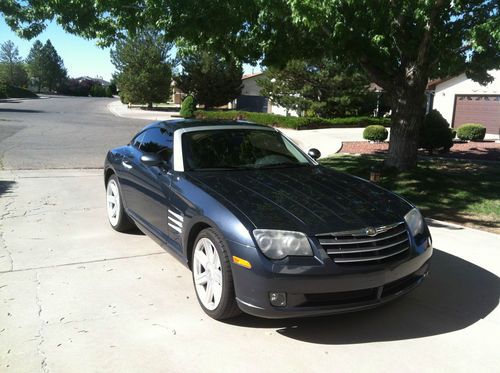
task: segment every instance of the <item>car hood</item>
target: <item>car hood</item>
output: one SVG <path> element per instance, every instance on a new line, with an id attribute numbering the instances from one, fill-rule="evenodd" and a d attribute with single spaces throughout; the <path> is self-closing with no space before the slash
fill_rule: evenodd
<path id="1" fill-rule="evenodd" d="M 309 234 L 314 234 L 381 226 L 401 221 L 412 206 L 400 197 L 365 180 L 320 166 L 307 167 L 282 168 L 242 171 L 190 172 L 190 177 L 203 189 L 230 209 L 236 209 L 247 217 L 256 228 L 264 228 L 299 231 Z"/>

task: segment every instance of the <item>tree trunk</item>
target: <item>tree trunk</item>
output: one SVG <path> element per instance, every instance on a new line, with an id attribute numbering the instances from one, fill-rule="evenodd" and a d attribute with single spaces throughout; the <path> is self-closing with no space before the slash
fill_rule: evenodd
<path id="1" fill-rule="evenodd" d="M 392 98 L 392 112 L 390 136 L 389 150 L 387 158 L 385 162 L 386 166 L 397 168 L 399 170 L 406 170 L 415 167 L 417 163 L 417 152 L 419 128 L 425 112 L 424 106 L 425 100 L 424 88 L 420 89 L 413 89 L 407 87 L 397 91 Z"/>
<path id="2" fill-rule="evenodd" d="M 147 108 L 149 109 L 152 109 L 153 107 L 153 102 L 148 102 L 147 106 L 148 104 Z"/>

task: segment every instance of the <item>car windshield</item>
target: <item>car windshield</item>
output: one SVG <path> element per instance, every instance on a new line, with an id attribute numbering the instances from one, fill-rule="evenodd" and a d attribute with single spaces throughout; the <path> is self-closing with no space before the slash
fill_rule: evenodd
<path id="1" fill-rule="evenodd" d="M 185 167 L 189 170 L 239 169 L 253 169 L 291 167 L 305 166 L 311 164 L 307 157 L 302 153 L 291 142 L 278 132 L 269 130 L 249 129 L 222 129 L 220 130 L 203 130 L 184 133 L 182 142 Z"/>

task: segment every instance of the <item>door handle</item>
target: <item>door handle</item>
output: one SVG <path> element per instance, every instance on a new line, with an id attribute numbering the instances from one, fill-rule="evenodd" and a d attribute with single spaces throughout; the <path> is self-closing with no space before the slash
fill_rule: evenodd
<path id="1" fill-rule="evenodd" d="M 130 169 L 133 167 L 129 160 L 125 159 L 123 159 L 122 162 L 122 164 L 125 168 Z"/>

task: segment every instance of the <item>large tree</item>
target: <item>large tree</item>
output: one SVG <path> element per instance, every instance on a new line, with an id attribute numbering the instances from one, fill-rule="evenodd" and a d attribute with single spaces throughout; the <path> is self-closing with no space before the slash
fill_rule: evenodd
<path id="1" fill-rule="evenodd" d="M 16 86 L 27 86 L 27 74 L 21 57 L 20 57 L 18 49 L 12 41 L 9 40 L 1 44 L 0 49 L 0 80 L 5 83 Z"/>
<path id="2" fill-rule="evenodd" d="M 43 44 L 37 39 L 33 44 L 27 57 L 26 62 L 28 67 L 29 75 L 32 81 L 37 87 L 37 92 L 40 92 L 42 87 L 43 71 L 44 67 L 43 66 L 43 53 L 42 55 Z"/>
<path id="3" fill-rule="evenodd" d="M 41 51 L 42 55 L 42 84 L 51 92 L 59 88 L 64 82 L 67 78 L 67 70 L 65 69 L 63 61 L 52 44 L 50 40 L 47 40 L 43 47 Z"/>
<path id="4" fill-rule="evenodd" d="M 154 102 L 163 102 L 167 100 L 170 92 L 172 66 L 169 60 L 169 53 L 173 45 L 166 42 L 162 34 L 151 29 L 148 29 L 117 43 L 115 48 L 111 52 L 111 59 L 118 72 L 115 76 L 116 82 L 119 89 L 122 101 L 143 104 L 147 104 L 150 109 Z"/>
<path id="5" fill-rule="evenodd" d="M 50 92 L 60 88 L 67 78 L 67 70 L 65 69 L 63 61 L 49 39 L 44 45 L 38 40 L 36 40 L 33 45 L 26 59 L 30 77 L 35 85 L 36 83 L 38 92 L 40 92 L 42 88 L 46 88 Z"/>
<path id="6" fill-rule="evenodd" d="M 487 71 L 500 66 L 500 20 L 497 0 L 277 0 L 248 0 L 244 1 L 228 0 L 185 1 L 169 0 L 156 1 L 128 0 L 126 6 L 117 6 L 115 0 L 75 0 L 70 3 L 62 1 L 41 2 L 37 0 L 4 0 L 0 6 L 9 25 L 28 38 L 43 31 L 45 21 L 55 19 L 68 31 L 85 37 L 100 38 L 106 43 L 110 43 L 124 34 L 124 29 L 133 32 L 138 26 L 151 25 L 161 28 L 171 40 L 179 39 L 214 50 L 228 50 L 248 63 L 262 58 L 265 65 L 284 65 L 289 59 L 338 56 L 360 63 L 371 79 L 389 93 L 393 111 L 390 146 L 387 164 L 403 169 L 416 165 L 418 129 L 423 116 L 424 92 L 429 78 L 446 76 L 462 72 L 484 84 L 492 79 Z"/>
<path id="7" fill-rule="evenodd" d="M 271 68 L 267 70 L 264 78 L 259 80 L 259 84 L 262 88 L 261 92 L 264 96 L 268 97 L 275 103 L 289 110 L 295 110 L 306 115 L 313 115 L 323 117 L 329 117 L 357 115 L 365 110 L 369 94 L 368 87 L 370 82 L 362 70 L 356 65 L 329 59 L 323 59 L 318 61 L 310 62 L 299 60 L 290 60 L 284 68 Z M 369 111 L 375 109 L 371 107 Z"/>
<path id="8" fill-rule="evenodd" d="M 221 106 L 235 99 L 240 95 L 242 87 L 242 77 L 243 71 L 241 63 L 232 58 L 217 53 L 204 51 L 197 51 L 193 48 L 191 48 L 180 56 L 180 64 L 183 70 L 175 78 L 177 86 L 184 92 L 193 95 L 197 103 L 204 105 L 206 109 Z"/>

